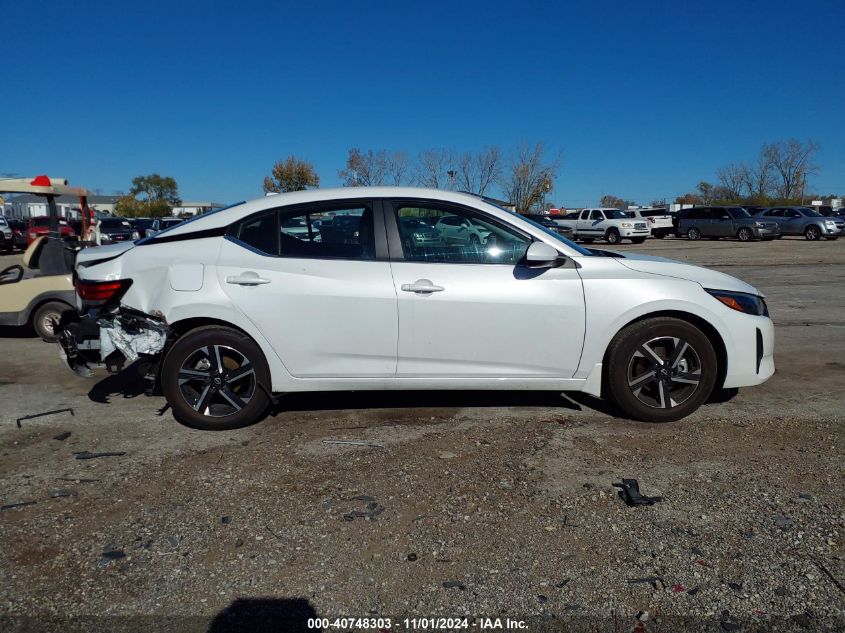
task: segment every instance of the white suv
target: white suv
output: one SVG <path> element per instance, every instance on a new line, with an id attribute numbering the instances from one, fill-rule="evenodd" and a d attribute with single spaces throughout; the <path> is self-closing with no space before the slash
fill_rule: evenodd
<path id="1" fill-rule="evenodd" d="M 581 391 L 614 401 L 626 416 L 653 421 L 677 420 L 698 408 L 715 389 L 761 384 L 773 374 L 773 328 L 764 300 L 754 287 L 727 275 L 685 263 L 583 248 L 542 226 L 471 195 L 413 188 L 349 188 L 295 192 L 259 199 L 198 217 L 143 240 L 81 250 L 75 263 L 80 321 L 60 326 L 62 344 L 71 367 L 84 375 L 100 362 L 117 372 L 125 362 L 144 359 L 159 367 L 162 389 L 178 421 L 203 429 L 237 428 L 260 419 L 276 393 L 319 390 L 514 389 Z M 431 227 L 453 217 L 477 227 L 485 239 L 461 241 L 405 239 L 422 221 Z M 291 236 L 285 229 L 292 221 L 305 230 Z M 341 215 L 344 225 L 322 220 Z"/>

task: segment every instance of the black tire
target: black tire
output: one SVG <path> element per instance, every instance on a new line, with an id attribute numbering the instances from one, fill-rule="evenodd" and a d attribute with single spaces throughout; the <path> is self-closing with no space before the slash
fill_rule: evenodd
<path id="1" fill-rule="evenodd" d="M 667 236 L 666 233 L 660 232 L 656 232 L 658 233 L 653 233 L 653 237 L 657 238 L 658 239 L 663 239 Z"/>
<path id="2" fill-rule="evenodd" d="M 829 241 L 833 241 L 837 240 L 839 236 L 826 236 L 826 239 Z"/>
<path id="3" fill-rule="evenodd" d="M 618 230 L 614 228 L 611 228 L 606 231 L 605 239 L 609 244 L 614 245 L 621 243 L 621 238 L 620 234 Z"/>
<path id="4" fill-rule="evenodd" d="M 691 227 L 687 232 L 686 236 L 688 240 L 695 241 L 700 240 L 702 235 L 700 230 L 696 227 Z"/>
<path id="5" fill-rule="evenodd" d="M 606 391 L 610 399 L 631 418 L 651 422 L 669 422 L 683 418 L 698 409 L 707 399 L 713 390 L 718 373 L 717 358 L 711 342 L 703 332 L 689 322 L 669 317 L 654 317 L 632 324 L 618 333 L 609 345 L 606 357 Z M 684 352 L 671 367 L 672 355 L 677 350 Z M 647 350 L 647 346 L 664 362 L 661 366 Z M 679 343 L 675 346 L 674 339 L 687 344 L 687 349 Z M 692 385 L 691 379 L 699 381 Z M 676 397 L 679 401 L 673 405 Z"/>
<path id="6" fill-rule="evenodd" d="M 819 228 L 814 225 L 809 225 L 805 230 L 804 235 L 807 241 L 818 241 L 821 236 L 821 232 Z"/>
<path id="7" fill-rule="evenodd" d="M 592 244 L 594 241 L 594 239 L 592 238 L 580 238 L 580 241 L 585 244 Z"/>
<path id="8" fill-rule="evenodd" d="M 743 227 L 738 230 L 737 235 L 737 239 L 742 242 L 751 242 L 754 238 L 753 231 L 747 227 Z"/>
<path id="9" fill-rule="evenodd" d="M 162 364 L 161 379 L 162 389 L 177 421 L 189 427 L 205 430 L 231 430 L 251 425 L 263 419 L 270 402 L 269 391 L 271 384 L 269 367 L 261 350 L 253 340 L 237 330 L 220 326 L 205 326 L 194 330 L 180 337 L 169 350 Z M 180 372 L 198 376 L 180 383 Z M 200 365 L 202 361 L 208 362 L 208 366 Z M 205 404 L 204 413 L 198 411 Z"/>
<path id="10" fill-rule="evenodd" d="M 631 242 L 634 244 L 641 244 L 645 242 L 647 238 L 643 237 L 634 237 L 636 238 L 631 238 Z"/>
<path id="11" fill-rule="evenodd" d="M 52 343 L 58 340 L 53 330 L 52 321 L 59 322 L 63 313 L 74 310 L 74 308 L 68 304 L 60 301 L 48 301 L 37 308 L 32 315 L 32 326 L 36 333 L 43 341 Z"/>

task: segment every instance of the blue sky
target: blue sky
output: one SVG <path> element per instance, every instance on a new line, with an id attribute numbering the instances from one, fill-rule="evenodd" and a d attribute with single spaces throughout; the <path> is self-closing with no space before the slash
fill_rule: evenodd
<path id="1" fill-rule="evenodd" d="M 821 193 L 845 192 L 845 2 L 822 2 L 472 2 L 158 2 L 128 3 L 3 1 L 2 5 L 3 57 L 0 67 L 0 173 L 54 174 L 105 193 L 128 188 L 132 176 L 154 172 L 176 177 L 183 198 L 228 202 L 261 195 L 261 182 L 275 161 L 293 153 L 314 163 L 325 187 L 336 185 L 349 147 L 401 149 L 413 154 L 429 146 L 464 150 L 538 140 L 564 159 L 551 199 L 566 206 L 595 204 L 604 192 L 643 202 L 684 193 L 728 162 L 753 159 L 762 143 L 792 137 L 819 140 L 821 173 L 810 184 Z"/>

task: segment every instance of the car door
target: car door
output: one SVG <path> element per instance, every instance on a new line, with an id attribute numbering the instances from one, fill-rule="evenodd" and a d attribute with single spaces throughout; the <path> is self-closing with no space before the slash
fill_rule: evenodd
<path id="1" fill-rule="evenodd" d="M 784 208 L 773 208 L 767 210 L 764 215 L 766 220 L 775 222 L 778 226 L 780 234 L 787 234 L 788 225 L 785 217 L 784 216 Z"/>
<path id="2" fill-rule="evenodd" d="M 787 208 L 783 210 L 783 220 L 782 231 L 789 234 L 796 235 L 802 235 L 804 230 L 805 217 L 796 210 L 791 208 Z"/>
<path id="3" fill-rule="evenodd" d="M 726 207 L 711 207 L 710 212 L 711 219 L 709 222 L 710 226 L 706 235 L 709 237 L 731 237 L 735 235 L 736 231 L 734 225 L 733 219 Z"/>
<path id="4" fill-rule="evenodd" d="M 397 300 L 386 249 L 383 220 L 371 201 L 361 199 L 291 206 L 259 213 L 232 226 L 222 244 L 217 269 L 220 286 L 233 303 L 266 337 L 291 375 L 301 378 L 352 378 L 393 376 L 395 372 L 398 325 Z M 358 225 L 351 230 L 349 224 L 355 217 Z M 292 225 L 298 228 L 294 233 L 287 231 Z"/>
<path id="5" fill-rule="evenodd" d="M 412 200 L 385 200 L 385 215 L 391 248 L 391 263 L 399 308 L 399 333 L 397 377 L 465 378 L 486 377 L 539 377 L 570 378 L 577 368 L 583 342 L 585 313 L 581 280 L 572 262 L 555 268 L 530 270 L 520 262 L 532 240 L 530 236 L 474 208 L 434 201 Z M 465 244 L 418 245 L 402 235 L 403 219 L 411 217 L 434 217 L 448 214 L 466 218 L 490 232 L 483 244 Z"/>

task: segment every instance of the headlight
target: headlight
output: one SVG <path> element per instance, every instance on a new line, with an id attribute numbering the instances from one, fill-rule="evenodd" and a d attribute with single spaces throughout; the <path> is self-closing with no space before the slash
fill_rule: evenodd
<path id="1" fill-rule="evenodd" d="M 623 228 L 632 228 L 633 226 L 633 224 L 629 223 L 621 223 L 620 227 L 621 226 Z"/>
<path id="2" fill-rule="evenodd" d="M 107 234 L 103 233 L 101 233 L 101 242 L 104 242 L 111 241 L 111 237 Z"/>
<path id="3" fill-rule="evenodd" d="M 755 227 L 760 228 L 764 228 L 765 226 L 766 225 L 762 222 L 758 222 L 760 221 L 756 222 L 755 223 Z"/>
<path id="4" fill-rule="evenodd" d="M 764 299 L 760 296 L 744 293 L 710 289 L 705 289 L 707 293 L 714 297 L 728 307 L 743 313 L 761 316 L 768 316 L 768 310 Z"/>
<path id="5" fill-rule="evenodd" d="M 134 240 L 140 239 L 140 236 L 138 231 L 133 231 L 131 235 L 131 239 Z"/>

